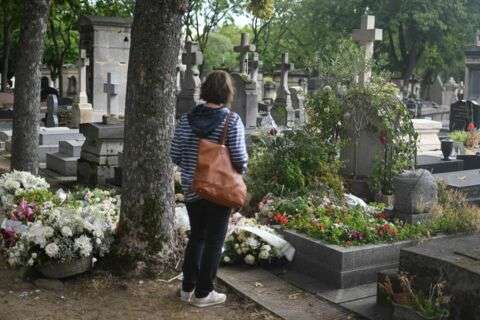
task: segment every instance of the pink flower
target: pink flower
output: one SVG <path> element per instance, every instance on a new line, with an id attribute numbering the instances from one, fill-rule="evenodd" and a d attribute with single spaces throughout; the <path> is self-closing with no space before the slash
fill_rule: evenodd
<path id="1" fill-rule="evenodd" d="M 8 247 L 6 248 L 15 246 L 16 240 L 16 233 L 13 229 L 9 228 L 5 229 L 1 229 L 0 232 L 4 240 L 5 246 Z"/>
<path id="2" fill-rule="evenodd" d="M 13 220 L 18 220 L 22 221 L 27 220 L 25 221 L 33 222 L 34 220 L 34 211 L 35 205 L 33 204 L 29 204 L 26 200 L 22 200 L 15 210 L 11 215 Z"/>

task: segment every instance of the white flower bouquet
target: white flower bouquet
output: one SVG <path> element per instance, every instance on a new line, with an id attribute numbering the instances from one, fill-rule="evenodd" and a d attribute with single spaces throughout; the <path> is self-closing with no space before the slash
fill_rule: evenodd
<path id="1" fill-rule="evenodd" d="M 244 263 L 248 265 L 269 264 L 281 258 L 284 254 L 274 246 L 270 244 L 263 238 L 259 236 L 260 233 L 256 234 L 251 231 L 257 230 L 264 234 L 268 234 L 273 236 L 277 236 L 275 232 L 272 228 L 259 224 L 253 219 L 242 219 L 232 227 L 231 233 L 227 236 L 224 247 L 224 252 L 222 260 L 223 263 L 228 264 Z"/>
<path id="2" fill-rule="evenodd" d="M 86 189 L 67 193 L 60 189 L 55 195 L 36 191 L 22 193 L 25 197 L 20 200 L 19 204 L 15 205 L 7 225 L 0 227 L 3 237 L 8 261 L 10 265 L 18 267 L 40 267 L 54 263 L 60 264 L 73 262 L 79 259 L 86 258 L 94 260 L 109 253 L 119 217 L 119 197 L 115 197 L 108 191 L 96 189 L 92 190 Z M 7 226 L 17 226 L 12 228 Z"/>
<path id="3" fill-rule="evenodd" d="M 0 206 L 5 210 L 10 209 L 14 204 L 15 200 L 15 196 L 25 192 L 36 190 L 46 190 L 50 188 L 50 186 L 44 178 L 38 177 L 28 172 L 18 171 L 13 171 L 4 174 L 0 176 Z"/>

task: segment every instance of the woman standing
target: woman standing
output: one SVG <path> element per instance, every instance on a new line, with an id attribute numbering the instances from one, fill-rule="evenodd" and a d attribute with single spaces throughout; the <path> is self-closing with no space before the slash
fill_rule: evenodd
<path id="1" fill-rule="evenodd" d="M 227 106 L 233 101 L 234 89 L 230 75 L 223 71 L 214 71 L 208 76 L 201 89 L 201 99 L 207 103 L 198 106 L 190 113 L 182 116 L 175 131 L 171 152 L 172 160 L 181 170 L 181 180 L 190 222 L 191 232 L 185 254 L 183 270 L 183 282 L 181 292 L 181 299 L 198 307 L 205 307 L 223 303 L 227 299 L 225 294 L 217 293 L 214 289 L 214 282 L 221 257 L 231 209 L 200 198 L 193 190 L 192 186 L 198 157 L 198 145 L 199 139 L 220 140 L 226 121 L 228 130 L 226 145 L 229 149 L 231 161 L 235 169 L 241 174 L 245 171 L 248 160 L 245 139 L 244 126 L 238 114 L 231 112 Z"/>

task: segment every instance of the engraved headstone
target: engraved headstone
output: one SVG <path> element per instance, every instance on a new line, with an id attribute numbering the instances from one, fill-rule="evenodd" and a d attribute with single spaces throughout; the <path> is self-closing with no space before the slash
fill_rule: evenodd
<path id="1" fill-rule="evenodd" d="M 58 100 L 56 95 L 48 95 L 47 100 L 47 105 L 46 126 L 49 127 L 57 127 L 59 126 L 58 113 Z"/>

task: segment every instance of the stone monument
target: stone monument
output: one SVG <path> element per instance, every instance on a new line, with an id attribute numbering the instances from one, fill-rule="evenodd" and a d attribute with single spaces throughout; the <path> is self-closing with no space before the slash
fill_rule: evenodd
<path id="1" fill-rule="evenodd" d="M 58 127 L 59 125 L 58 112 L 58 99 L 56 95 L 48 95 L 47 100 L 47 106 L 46 123 L 46 127 Z"/>
<path id="2" fill-rule="evenodd" d="M 93 121 L 93 110 L 92 105 L 88 101 L 87 93 L 86 89 L 87 79 L 87 74 L 86 69 L 90 64 L 89 60 L 87 57 L 86 50 L 81 48 L 80 52 L 80 56 L 78 64 L 79 73 L 78 90 L 78 96 L 77 100 L 74 104 L 72 110 L 72 126 L 78 128 L 81 123 L 88 123 Z"/>
<path id="3" fill-rule="evenodd" d="M 465 83 L 464 96 L 466 100 L 471 100 L 480 101 L 480 31 L 478 31 L 476 37 L 475 44 L 465 50 Z"/>
<path id="4" fill-rule="evenodd" d="M 108 113 L 107 99 L 105 99 L 104 84 L 109 82 L 107 78 L 109 73 L 114 77 L 116 88 L 116 98 L 118 110 L 110 110 L 120 115 L 124 115 L 125 104 L 128 66 L 130 45 L 131 41 L 130 36 L 132 19 L 128 18 L 89 16 L 84 16 L 79 19 L 80 31 L 80 50 L 85 49 L 85 59 L 88 59 L 89 63 L 86 67 L 86 93 L 88 97 L 88 102 L 92 104 L 93 108 L 93 121 L 101 121 L 103 115 Z"/>
<path id="5" fill-rule="evenodd" d="M 190 41 L 185 44 L 185 51 L 182 55 L 182 63 L 187 66 L 185 73 L 177 99 L 177 107 L 176 118 L 180 117 L 182 114 L 190 112 L 200 101 L 200 97 L 201 81 L 199 76 L 200 74 L 198 67 L 203 63 L 203 55 L 199 48 L 198 44 Z"/>
<path id="6" fill-rule="evenodd" d="M 374 49 L 374 45 L 375 41 L 381 41 L 383 38 L 383 29 L 375 29 L 375 16 L 369 15 L 367 8 L 367 12 L 362 16 L 360 29 L 355 29 L 352 34 L 353 40 L 359 43 L 362 49 L 364 60 L 365 65 L 362 71 L 359 76 L 359 83 L 362 85 L 369 83 L 371 79 L 371 62 L 373 57 Z"/>
<path id="7" fill-rule="evenodd" d="M 291 94 L 289 89 L 288 80 L 289 71 L 294 70 L 294 65 L 289 62 L 289 57 L 288 53 L 282 53 L 282 64 L 280 65 L 281 73 L 281 79 L 279 87 L 277 91 L 276 98 L 272 111 L 272 115 L 278 125 L 282 126 L 293 127 L 295 118 L 295 112 L 292 105 Z"/>

